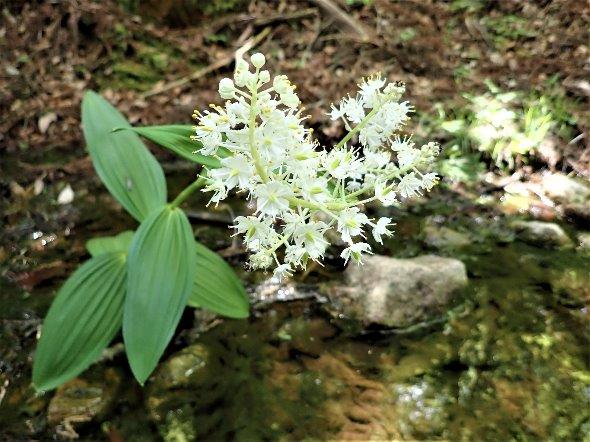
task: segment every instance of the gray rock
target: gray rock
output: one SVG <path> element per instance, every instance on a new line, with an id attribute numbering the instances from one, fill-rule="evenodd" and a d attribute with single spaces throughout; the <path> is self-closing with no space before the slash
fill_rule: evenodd
<path id="1" fill-rule="evenodd" d="M 541 185 L 545 194 L 555 200 L 564 203 L 582 202 L 590 197 L 590 186 L 580 180 L 558 173 L 549 174 L 549 173 L 543 176 Z"/>
<path id="2" fill-rule="evenodd" d="M 430 319 L 443 313 L 460 289 L 468 285 L 465 265 L 459 260 L 430 255 L 409 259 L 396 259 L 379 255 L 366 258 L 363 266 L 350 265 L 345 272 L 345 285 L 333 287 L 327 291 L 337 311 L 346 316 L 360 320 L 364 325 L 373 324 L 396 328 L 405 328 Z"/>
<path id="3" fill-rule="evenodd" d="M 518 238 L 525 242 L 535 246 L 549 248 L 556 248 L 572 246 L 573 244 L 571 240 L 565 232 L 558 224 L 538 221 L 518 221 L 511 224 Z"/>

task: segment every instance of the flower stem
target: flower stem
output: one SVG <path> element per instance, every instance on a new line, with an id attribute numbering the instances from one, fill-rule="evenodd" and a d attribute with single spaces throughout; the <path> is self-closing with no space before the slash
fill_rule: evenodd
<path id="1" fill-rule="evenodd" d="M 192 183 L 184 189 L 178 195 L 170 204 L 170 208 L 176 208 L 186 200 L 192 193 L 201 188 L 205 185 L 206 181 L 205 177 L 199 174 L 199 177 Z"/>
<path id="2" fill-rule="evenodd" d="M 256 170 L 262 181 L 265 183 L 268 181 L 268 176 L 262 164 L 260 155 L 255 145 L 256 112 L 257 98 L 257 86 L 252 91 L 251 99 L 250 104 L 250 110 L 248 127 L 249 131 L 249 144 L 250 150 L 254 163 Z M 258 69 L 257 72 L 258 75 Z"/>

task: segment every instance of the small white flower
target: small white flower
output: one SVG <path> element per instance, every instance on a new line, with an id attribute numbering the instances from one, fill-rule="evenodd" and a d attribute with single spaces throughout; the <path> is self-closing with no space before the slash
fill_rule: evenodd
<path id="1" fill-rule="evenodd" d="M 410 149 L 414 147 L 415 143 L 411 142 L 411 138 L 410 137 L 406 137 L 402 138 L 398 136 L 396 136 L 390 146 L 393 151 L 397 152 L 406 150 Z"/>
<path id="2" fill-rule="evenodd" d="M 331 111 L 327 114 L 329 115 L 331 120 L 337 120 L 343 117 L 345 112 L 344 109 L 336 107 L 333 103 L 331 106 Z"/>
<path id="3" fill-rule="evenodd" d="M 277 279 L 279 282 L 283 280 L 285 278 L 291 277 L 293 273 L 293 270 L 290 264 L 280 264 L 274 269 L 273 273 L 273 277 Z"/>
<path id="4" fill-rule="evenodd" d="M 341 211 L 338 215 L 338 220 L 337 231 L 340 233 L 343 240 L 348 243 L 353 243 L 352 237 L 362 235 L 364 225 L 370 221 L 365 214 L 360 212 L 360 209 L 356 207 L 352 207 Z"/>
<path id="5" fill-rule="evenodd" d="M 215 180 L 223 181 L 224 185 L 229 189 L 233 189 L 235 187 L 248 188 L 253 175 L 253 167 L 249 159 L 245 155 L 237 154 L 234 156 L 222 159 L 221 162 L 224 167 L 211 170 L 209 175 Z"/>
<path id="6" fill-rule="evenodd" d="M 399 167 L 403 169 L 416 163 L 419 158 L 421 153 L 420 150 L 413 148 L 407 148 L 397 152 L 397 156 L 398 162 Z"/>
<path id="7" fill-rule="evenodd" d="M 416 176 L 414 172 L 410 172 L 402 178 L 398 184 L 398 188 L 399 192 L 402 197 L 409 198 L 417 195 L 421 195 L 419 191 L 423 182 L 418 178 Z"/>
<path id="8" fill-rule="evenodd" d="M 374 238 L 378 243 L 382 244 L 382 236 L 391 236 L 392 232 L 387 229 L 391 224 L 391 219 L 386 217 L 381 217 L 373 227 L 372 233 Z"/>
<path id="9" fill-rule="evenodd" d="M 383 168 L 390 163 L 390 156 L 388 152 L 384 151 L 377 151 L 375 152 L 367 150 L 364 152 L 365 160 L 365 166 L 369 169 L 379 169 Z"/>
<path id="10" fill-rule="evenodd" d="M 396 192 L 392 188 L 388 186 L 387 182 L 382 181 L 378 181 L 375 186 L 375 195 L 379 202 L 380 201 L 383 206 L 387 207 L 398 203 L 396 196 Z"/>
<path id="11" fill-rule="evenodd" d="M 340 256 L 345 260 L 346 265 L 351 258 L 357 265 L 362 265 L 362 257 L 363 253 L 373 254 L 369 244 L 362 242 L 358 243 L 355 243 L 351 245 L 343 250 Z"/>
<path id="12" fill-rule="evenodd" d="M 314 202 L 322 203 L 327 201 L 332 198 L 328 190 L 328 180 L 322 177 L 318 178 L 312 177 L 313 178 L 306 179 L 301 183 L 302 185 L 301 191 L 302 195 L 306 200 Z"/>
<path id="13" fill-rule="evenodd" d="M 268 245 L 273 242 L 274 238 L 273 230 L 271 226 L 271 220 L 265 220 L 263 221 L 253 216 L 244 217 L 239 215 L 234 221 L 234 227 L 238 234 L 244 234 L 244 241 L 249 250 L 257 250 L 264 246 Z"/>
<path id="14" fill-rule="evenodd" d="M 210 199 L 209 204 L 214 202 L 216 206 L 220 201 L 221 201 L 227 198 L 227 189 L 222 181 L 217 180 L 213 180 L 202 190 L 208 192 L 214 192 L 212 197 Z"/>
<path id="15" fill-rule="evenodd" d="M 297 245 L 287 245 L 285 251 L 285 261 L 295 266 L 300 266 L 304 265 L 304 260 L 306 260 L 306 250 L 303 246 Z"/>
<path id="16" fill-rule="evenodd" d="M 368 108 L 372 108 L 377 105 L 379 101 L 380 91 L 385 84 L 386 80 L 378 76 L 376 77 L 368 78 L 362 82 L 359 88 L 359 92 L 362 98 L 363 105 Z"/>
<path id="17" fill-rule="evenodd" d="M 361 165 L 354 152 L 342 149 L 343 150 L 335 150 L 330 151 L 324 158 L 323 161 L 324 166 L 330 175 L 339 180 L 346 179 L 352 173 L 360 167 Z"/>
<path id="18" fill-rule="evenodd" d="M 262 250 L 250 256 L 250 264 L 251 268 L 255 270 L 260 269 L 262 270 L 267 269 L 273 265 L 273 260 L 271 254 L 266 251 L 267 250 Z"/>
<path id="19" fill-rule="evenodd" d="M 288 198 L 292 197 L 292 191 L 287 185 L 281 182 L 267 182 L 256 187 L 253 193 L 256 198 L 257 210 L 260 213 L 271 217 L 275 217 L 289 208 L 289 203 Z"/>
<path id="20" fill-rule="evenodd" d="M 430 191 L 433 187 L 437 183 L 439 179 L 436 173 L 429 173 L 422 175 L 422 185 L 421 185 L 425 190 Z"/>
<path id="21" fill-rule="evenodd" d="M 356 124 L 360 123 L 365 116 L 365 111 L 362 102 L 354 98 L 349 98 L 344 101 L 343 108 L 347 118 L 352 122 Z"/>
<path id="22" fill-rule="evenodd" d="M 329 243 L 323 236 L 327 229 L 327 225 L 322 222 L 315 222 L 311 221 L 307 223 L 299 225 L 293 233 L 293 236 L 296 244 L 303 246 L 306 252 L 312 259 L 317 260 L 322 257 Z"/>

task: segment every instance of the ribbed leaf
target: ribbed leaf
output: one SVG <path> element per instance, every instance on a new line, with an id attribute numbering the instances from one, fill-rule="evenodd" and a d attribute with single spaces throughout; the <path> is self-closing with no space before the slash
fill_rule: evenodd
<path id="1" fill-rule="evenodd" d="M 116 252 L 127 253 L 131 244 L 134 233 L 133 231 L 125 231 L 115 236 L 94 238 L 86 242 L 86 248 L 92 256 L 97 256 L 106 253 Z"/>
<path id="2" fill-rule="evenodd" d="M 187 160 L 207 166 L 211 168 L 217 168 L 221 167 L 219 160 L 213 157 L 194 152 L 202 147 L 202 144 L 197 141 L 193 141 L 190 137 L 194 134 L 193 126 L 185 125 L 164 125 L 162 126 L 130 127 L 128 128 L 117 128 L 116 131 L 125 130 L 131 130 L 161 146 L 166 148 L 174 152 Z M 226 149 L 221 149 L 223 153 Z"/>
<path id="3" fill-rule="evenodd" d="M 203 307 L 224 316 L 235 318 L 244 318 L 249 316 L 249 302 L 243 285 L 231 267 L 216 253 L 196 241 L 197 259 L 197 269 L 191 294 L 188 301 L 188 305 L 194 307 Z"/>
<path id="4" fill-rule="evenodd" d="M 126 284 L 126 276 L 125 253 L 105 253 L 90 259 L 74 272 L 59 291 L 45 319 L 40 339 L 36 350 L 33 368 L 33 384 L 37 390 L 47 390 L 52 389 L 76 376 L 97 359 L 121 327 Z"/>
<path id="5" fill-rule="evenodd" d="M 142 222 L 133 239 L 128 255 L 128 289 L 124 308 L 123 333 L 127 354 L 132 371 L 139 382 L 143 384 L 153 370 L 174 333 L 192 288 L 196 267 L 196 254 L 194 248 L 194 239 L 191 227 L 185 214 L 179 209 L 166 206 L 152 214 Z"/>
<path id="6" fill-rule="evenodd" d="M 113 133 L 113 127 L 131 127 L 126 119 L 112 106 L 104 99 L 92 91 L 87 91 L 84 96 L 82 103 L 82 123 L 87 146 L 95 168 L 99 176 L 109 191 L 133 217 L 140 221 L 147 217 L 154 210 L 166 204 L 166 184 L 162 168 L 140 139 L 138 135 L 130 131 Z"/>

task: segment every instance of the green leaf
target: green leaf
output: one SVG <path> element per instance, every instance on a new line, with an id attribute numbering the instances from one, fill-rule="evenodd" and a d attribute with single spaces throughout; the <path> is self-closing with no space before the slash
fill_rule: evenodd
<path id="1" fill-rule="evenodd" d="M 196 257 L 192 229 L 186 216 L 182 210 L 166 206 L 152 214 L 142 222 L 133 238 L 128 257 L 128 281 L 123 323 L 123 335 L 130 366 L 137 380 L 143 384 L 153 370 L 173 335 L 191 291 L 196 269 Z"/>
<path id="2" fill-rule="evenodd" d="M 218 168 L 222 166 L 217 158 L 196 153 L 194 152 L 203 146 L 201 143 L 190 138 L 194 133 L 193 126 L 187 125 L 165 125 L 161 126 L 132 127 L 124 128 L 117 128 L 116 131 L 123 130 L 131 130 L 161 146 L 166 148 L 174 152 L 187 160 L 207 166 L 211 168 Z M 225 149 L 220 149 L 222 154 L 225 153 Z"/>
<path id="3" fill-rule="evenodd" d="M 86 91 L 82 103 L 82 123 L 87 146 L 95 168 L 99 176 L 109 191 L 133 217 L 140 221 L 147 217 L 154 210 L 166 204 L 166 184 L 163 171 L 157 161 L 140 139 L 138 135 L 129 131 L 113 133 L 113 127 L 130 127 L 129 123 L 118 111 L 99 95 L 91 91 Z"/>
<path id="4" fill-rule="evenodd" d="M 203 307 L 224 316 L 235 318 L 246 318 L 249 314 L 249 301 L 242 283 L 233 270 L 219 255 L 196 241 L 197 259 L 197 269 L 191 294 L 188 301 L 188 305 L 194 307 Z"/>
<path id="5" fill-rule="evenodd" d="M 117 235 L 113 236 L 94 238 L 86 242 L 86 248 L 92 256 L 97 256 L 106 253 L 114 252 L 127 253 L 133 237 L 134 233 L 133 231 L 124 231 Z"/>
<path id="6" fill-rule="evenodd" d="M 52 389 L 76 376 L 97 359 L 121 327 L 126 284 L 126 274 L 125 255 L 121 253 L 104 253 L 89 260 L 74 272 L 59 291 L 45 319 L 40 339 L 36 350 L 33 368 L 33 384 L 38 391 Z"/>

